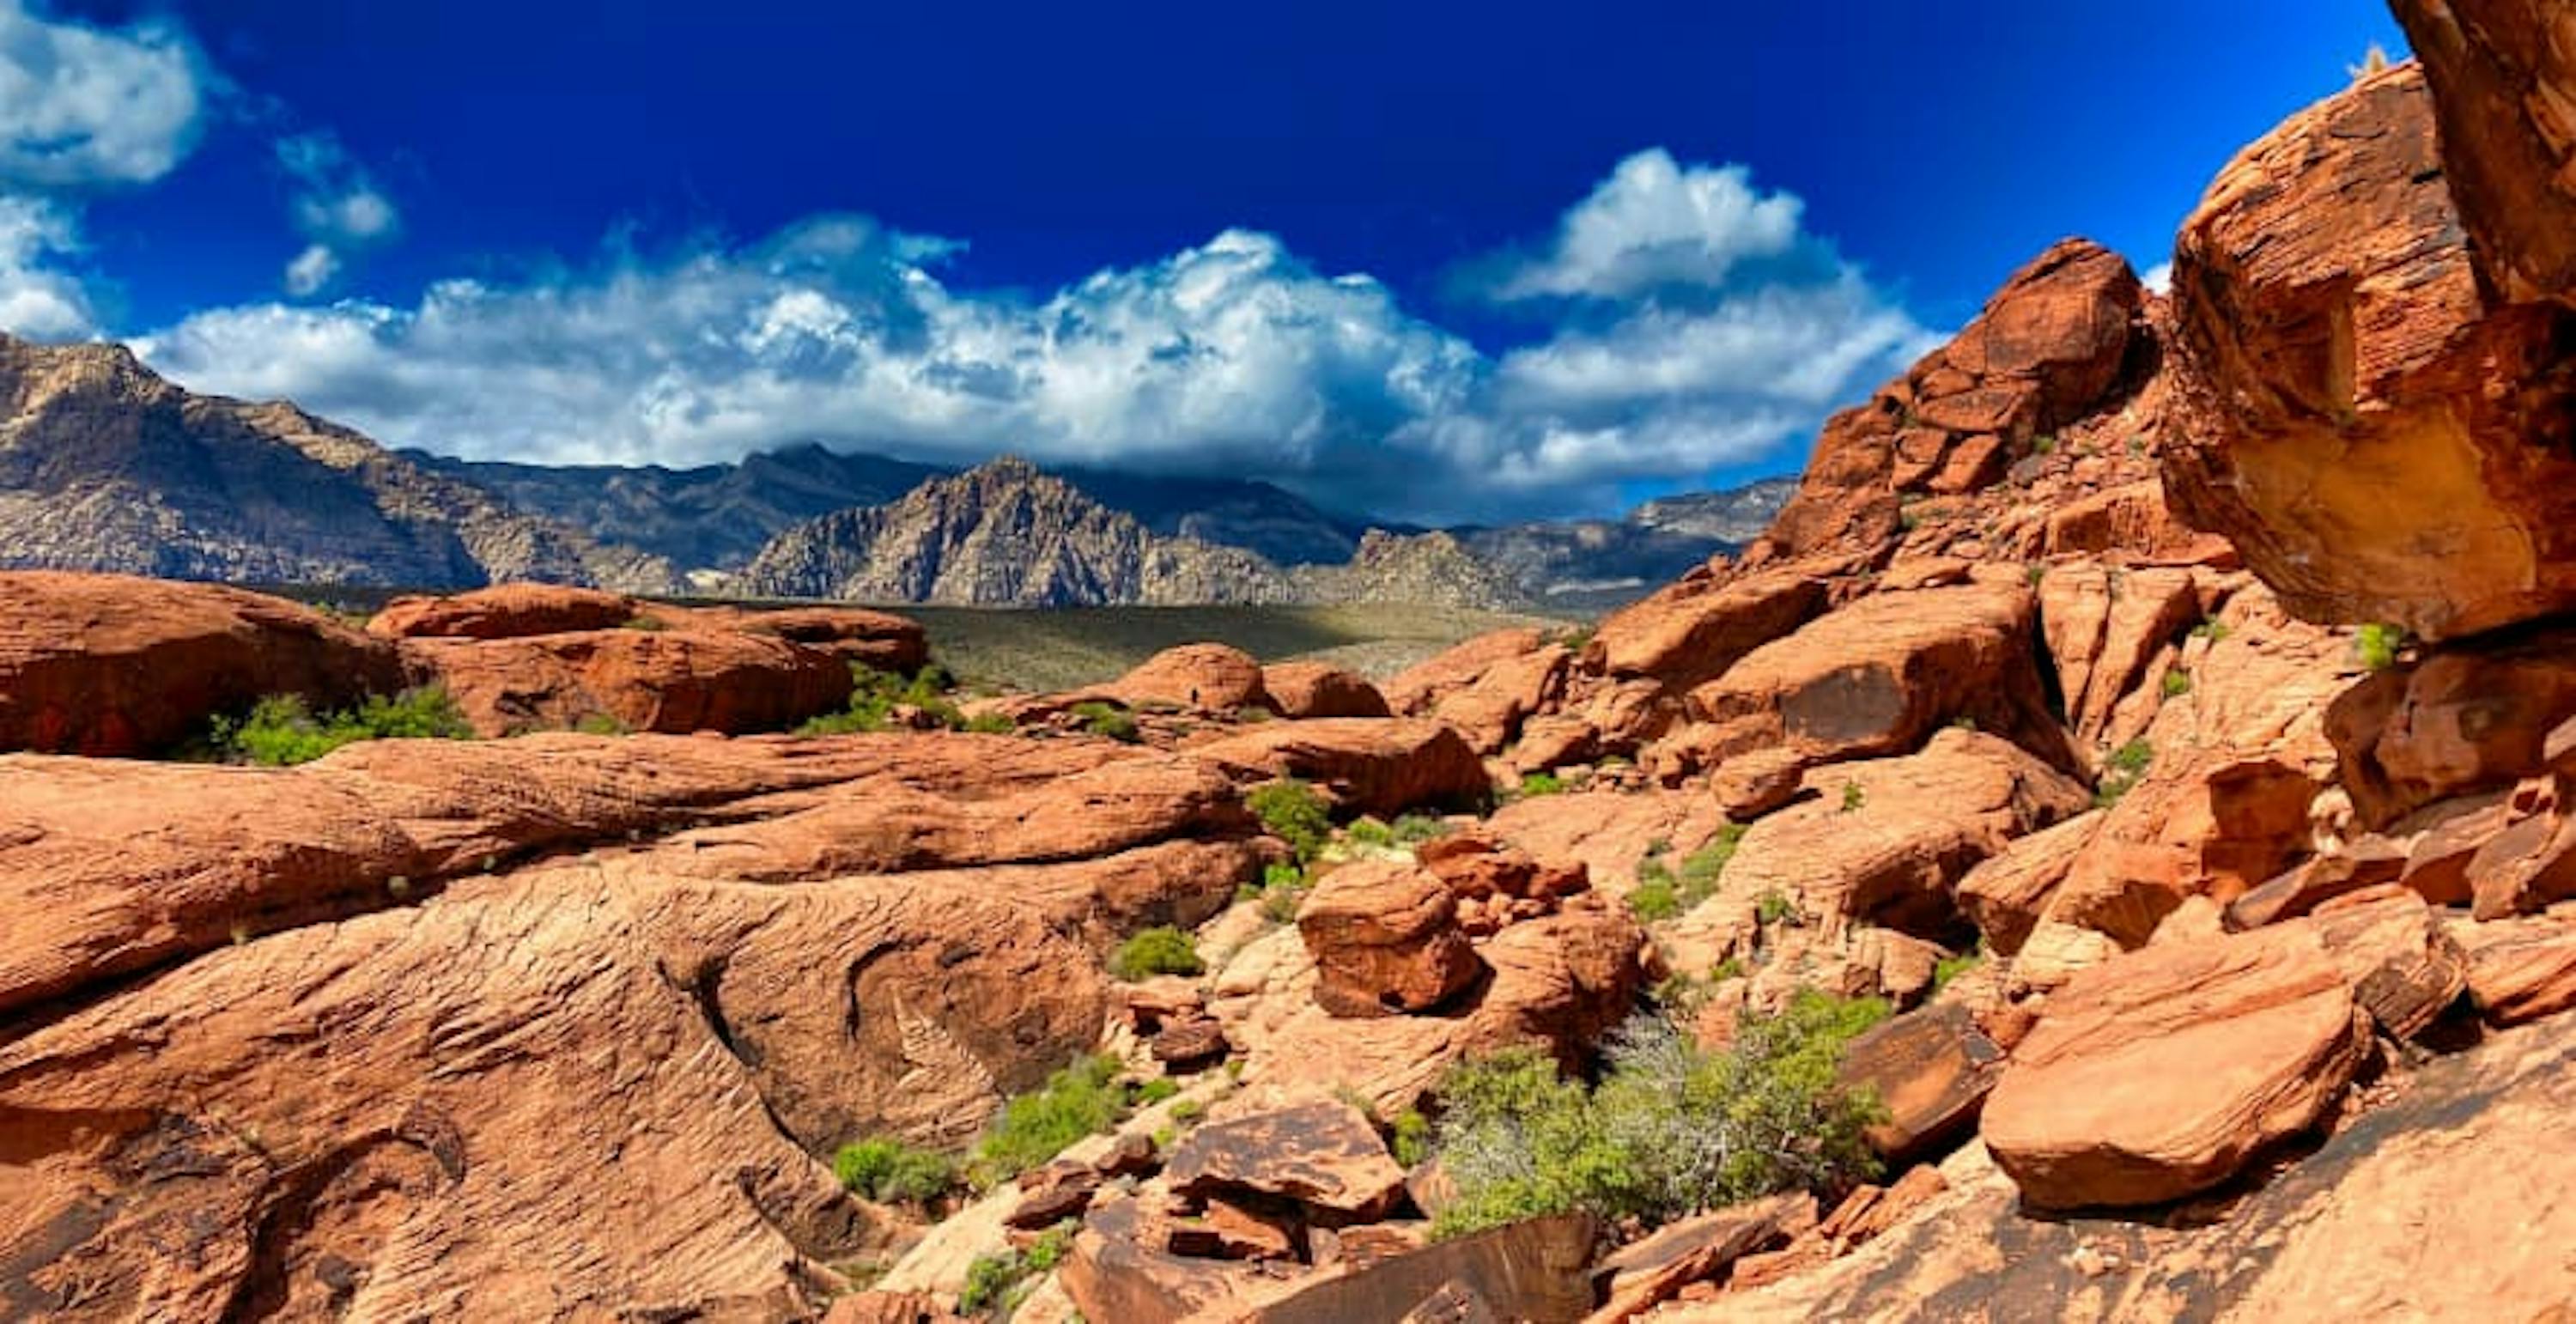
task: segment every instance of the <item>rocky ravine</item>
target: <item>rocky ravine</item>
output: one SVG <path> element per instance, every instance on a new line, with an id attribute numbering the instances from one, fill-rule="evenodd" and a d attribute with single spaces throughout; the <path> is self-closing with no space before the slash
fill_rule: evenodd
<path id="1" fill-rule="evenodd" d="M 2576 1028 L 2576 706 L 2553 510 L 2571 290 L 2548 226 L 2574 85 L 2541 10 L 2514 0 L 2404 2 L 2427 65 L 2379 73 L 2282 125 L 2232 163 L 2183 231 L 2170 303 L 2099 246 L 2067 240 L 2019 271 L 1960 336 L 1828 426 L 1800 491 L 1762 540 L 1575 638 L 1514 631 L 1471 642 L 1385 684 L 1196 646 L 1085 694 L 989 697 L 961 712 L 1012 733 L 754 734 L 842 702 L 817 660 L 917 664 L 919 633 L 875 614 L 687 612 L 529 588 L 398 605 L 362 634 L 246 593 L 100 577 L 0 576 L 1 746 L 0 783 L 0 1300 L 14 1318 L 332 1317 L 939 1320 L 962 1308 L 1011 1246 L 1038 1247 L 1019 1320 L 2560 1318 L 2576 1306 L 2559 1124 Z M 1878 1182 L 1775 1195 L 1644 1231 L 1562 1214 L 1428 1244 L 1422 1217 L 1454 1197 L 1437 1164 L 1399 1165 L 1386 1129 L 1463 1058 L 1530 1043 L 1577 1071 L 1667 974 L 1697 981 L 1693 1035 L 1719 1045 L 1802 989 L 1885 997 L 1900 1013 L 1850 1044 L 1839 1077 L 1877 1097 Z M 1094 1047 L 1178 1090 L 986 1194 L 920 1210 L 861 1200 L 818 1157 L 867 1134 L 954 1148 L 1053 1068 Z M 129 762 L 263 681 L 324 695 L 442 679 L 487 732 L 558 726 L 603 712 L 671 732 L 360 744 L 288 770 Z M 1289 775 L 1323 787 L 1337 817 L 1453 810 L 1497 785 L 1534 791 L 1409 847 L 1338 842 L 1284 921 L 1236 893 L 1292 850 L 1246 808 L 1247 793 Z M 1123 983 L 1102 969 L 1119 938 L 1159 924 L 1194 930 L 1205 970 Z M 1726 837 L 1734 854 L 1684 906 L 1631 908 L 1645 865 Z"/>

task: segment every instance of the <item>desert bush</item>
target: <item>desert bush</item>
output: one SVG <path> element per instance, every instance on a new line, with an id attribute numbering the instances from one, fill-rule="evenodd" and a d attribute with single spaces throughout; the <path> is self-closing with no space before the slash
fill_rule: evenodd
<path id="1" fill-rule="evenodd" d="M 1883 999 L 1840 999 L 1805 989 L 1777 1016 L 1746 1016 L 1730 1048 L 1709 1053 L 1669 1020 L 1652 1014 L 1633 1019 L 1612 1038 L 1607 1069 L 1593 1088 L 1561 1076 L 1553 1059 L 1535 1048 L 1515 1048 L 1459 1065 L 1438 1092 L 1445 1111 L 1436 1131 L 1436 1151 L 1459 1193 L 1434 1221 L 1435 1236 L 1452 1236 L 1533 1216 L 1583 1210 L 1606 1219 L 1638 1218 L 1649 1225 L 1785 1189 L 1828 1189 L 1873 1175 L 1876 1166 L 1862 1131 L 1882 1115 L 1873 1099 L 1841 1090 L 1834 1075 L 1848 1041 L 1889 1014 Z"/>
<path id="2" fill-rule="evenodd" d="M 1138 743 L 1141 738 L 1140 728 L 1131 712 L 1104 701 L 1086 701 L 1073 706 L 1071 713 L 1089 733 L 1124 743 Z"/>
<path id="3" fill-rule="evenodd" d="M 1204 967 L 1196 951 L 1191 935 L 1175 927 L 1166 925 L 1145 929 L 1129 937 L 1116 949 L 1109 963 L 1109 971 L 1121 981 L 1134 982 L 1164 974 L 1195 976 L 1203 972 Z"/>
<path id="4" fill-rule="evenodd" d="M 1562 780 L 1552 773 L 1542 771 L 1525 774 L 1518 787 L 1518 793 L 1523 798 L 1529 798 L 1557 794 L 1566 790 Z"/>
<path id="5" fill-rule="evenodd" d="M 874 1137 L 843 1146 L 834 1156 L 833 1169 L 844 1188 L 880 1203 L 904 1202 L 925 1206 L 947 1194 L 958 1182 L 954 1161 L 944 1154 L 912 1146 L 896 1138 Z"/>
<path id="6" fill-rule="evenodd" d="M 1330 838 L 1332 827 L 1328 809 L 1322 797 L 1303 781 L 1292 777 L 1257 788 L 1244 801 L 1270 834 L 1288 843 L 1300 862 L 1310 862 L 1320 854 Z"/>
<path id="7" fill-rule="evenodd" d="M 2110 755 L 2096 786 L 2094 799 L 2097 808 L 2107 809 L 2117 804 L 2143 777 L 2153 761 L 2153 748 L 2149 742 L 2142 738 L 2132 740 Z"/>
<path id="8" fill-rule="evenodd" d="M 1264 868 L 1264 882 L 1260 890 L 1260 900 L 1264 916 L 1275 923 L 1293 922 L 1305 896 L 1312 886 L 1312 881 L 1305 871 L 1292 864 L 1271 864 Z"/>
<path id="9" fill-rule="evenodd" d="M 2372 623 L 2361 626 L 2355 637 L 2356 654 L 2362 665 L 2372 671 L 2382 671 L 2394 666 L 2409 639 L 2403 627 L 2386 623 Z"/>
<path id="10" fill-rule="evenodd" d="M 240 718 L 215 718 L 209 742 L 219 758 L 268 766 L 286 766 L 308 762 L 343 746 L 365 740 L 410 738 L 473 739 L 474 732 L 443 687 L 432 686 L 406 690 L 395 696 L 369 696 L 356 707 L 317 715 L 302 696 L 290 694 L 265 697 Z"/>
<path id="11" fill-rule="evenodd" d="M 1010 717 L 997 712 L 986 712 L 966 719 L 960 729 L 972 733 L 1005 735 L 1014 733 L 1017 727 Z"/>
<path id="12" fill-rule="evenodd" d="M 2174 669 L 2164 673 L 2161 684 L 2161 690 L 2164 697 L 2168 699 L 2180 698 L 2189 694 L 2193 688 L 2193 680 L 2188 670 Z"/>
<path id="13" fill-rule="evenodd" d="M 1147 1087 L 1119 1079 L 1119 1060 L 1105 1053 L 1083 1057 L 1050 1075 L 1037 1090 L 1009 1099 L 978 1144 L 973 1175 L 979 1186 L 988 1187 L 1050 1160 L 1068 1146 L 1092 1134 L 1106 1131 L 1137 1102 Z"/>
<path id="14" fill-rule="evenodd" d="M 1043 1232 L 1025 1249 L 1009 1248 L 971 1260 L 958 1302 L 960 1311 L 968 1315 L 1004 1313 L 1019 1305 L 1033 1285 L 1033 1280 L 1055 1269 L 1069 1249 L 1078 1225 L 1070 1219 Z"/>
<path id="15" fill-rule="evenodd" d="M 933 662 L 910 677 L 883 671 L 855 661 L 851 665 L 854 686 L 851 698 L 841 711 L 812 718 L 797 728 L 797 735 L 816 736 L 882 731 L 891 724 L 893 709 L 900 705 L 919 709 L 950 729 L 964 729 L 969 723 L 946 695 L 955 682 L 946 669 Z"/>

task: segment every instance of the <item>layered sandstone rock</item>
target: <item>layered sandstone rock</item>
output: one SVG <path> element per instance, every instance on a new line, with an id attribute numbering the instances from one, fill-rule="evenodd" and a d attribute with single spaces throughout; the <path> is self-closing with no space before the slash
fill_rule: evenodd
<path id="1" fill-rule="evenodd" d="M 2427 72 L 2443 144 L 2444 182 L 2457 207 L 2479 270 L 2503 297 L 2519 302 L 2566 298 L 2576 287 L 2576 29 L 2564 9 L 2545 0 L 2394 0 L 2392 6 Z"/>
<path id="2" fill-rule="evenodd" d="M 1295 719 L 1392 716 L 1390 706 L 1375 685 L 1358 674 L 1325 663 L 1291 661 L 1263 667 L 1263 686 L 1283 716 Z"/>
<path id="3" fill-rule="evenodd" d="M 639 602 L 625 595 L 569 586 L 516 582 L 444 597 L 407 596 L 395 599 L 368 621 L 367 632 L 385 638 L 448 638 L 493 639 L 618 628 L 639 616 Z"/>
<path id="4" fill-rule="evenodd" d="M 781 729 L 845 705 L 854 687 L 849 667 L 839 658 L 780 639 L 744 633 L 682 630 L 609 629 L 500 639 L 426 639 L 407 642 L 405 656 L 418 668 L 436 677 L 477 732 L 489 738 L 532 730 L 567 729 L 605 717 L 626 730 L 680 734 L 702 731 L 742 733 Z"/>
<path id="5" fill-rule="evenodd" d="M 2227 1179 L 2268 1146 L 2316 1126 L 2353 1076 L 2369 1039 L 2347 979 L 2312 930 L 2284 925 L 2219 942 L 2191 942 L 2147 948 L 2087 970 L 2051 996 L 2038 1026 L 2019 1045 L 1984 1108 L 1982 1137 L 2031 1206 L 2050 1209 L 2155 1204 L 2198 1192 Z"/>
<path id="6" fill-rule="evenodd" d="M 1335 869 L 1315 888 L 1297 913 L 1297 928 L 1317 966 L 1316 1003 L 1335 1016 L 1368 1017 L 1436 1008 L 1477 981 L 1486 971 L 1457 922 L 1457 895 L 1437 877 L 1393 861 L 1363 861 Z"/>
<path id="7" fill-rule="evenodd" d="M 1442 807 L 1480 802 L 1491 789 L 1483 764 L 1453 728 L 1434 720 L 1350 718 L 1261 725 L 1186 747 L 1188 754 L 1248 781 L 1292 776 L 1322 785 L 1348 810 L 1390 817 L 1416 807 Z"/>
<path id="8" fill-rule="evenodd" d="M 2404 65 L 2372 77 L 2289 121 L 2240 155 L 2217 179 L 2178 239 L 2174 279 L 2177 408 L 2162 447 L 2166 485 L 2186 518 L 2227 536 L 2294 614 L 2330 623 L 2393 622 L 2431 640 L 2461 636 L 2576 605 L 2576 417 L 2564 408 L 2576 371 L 2564 348 L 2569 310 L 2542 304 L 2495 306 L 2482 286 L 2451 190 L 2423 71 Z"/>
<path id="9" fill-rule="evenodd" d="M 1243 651 L 1221 644 L 1188 644 L 1165 650 L 1136 665 L 1109 688 L 1130 707 L 1164 704 L 1202 712 L 1231 712 L 1245 707 L 1271 709 L 1261 664 Z"/>
<path id="10" fill-rule="evenodd" d="M 243 711 L 268 694 L 296 694 L 324 707 L 402 688 L 403 672 L 390 648 L 304 607 L 236 589 L 104 575 L 28 571 L 0 574 L 0 749 L 112 756 L 160 753 L 202 730 L 209 717 Z"/>

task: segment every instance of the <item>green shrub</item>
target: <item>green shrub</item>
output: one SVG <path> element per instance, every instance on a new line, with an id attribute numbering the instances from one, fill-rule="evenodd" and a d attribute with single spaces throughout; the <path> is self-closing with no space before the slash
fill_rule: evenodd
<path id="1" fill-rule="evenodd" d="M 1982 963 L 1983 956 L 1981 951 L 1971 951 L 1954 955 L 1942 957 L 1936 963 L 1932 990 L 1936 995 L 1958 977 L 1976 968 Z"/>
<path id="2" fill-rule="evenodd" d="M 2164 697 L 2168 699 L 2179 698 L 2189 694 L 2193 688 L 2193 681 L 2189 672 L 2181 669 L 2167 671 L 2162 679 L 2161 687 Z"/>
<path id="3" fill-rule="evenodd" d="M 2130 741 L 2112 754 L 2106 761 L 2105 768 L 2095 788 L 2094 802 L 2097 808 L 2107 809 L 2117 804 L 2143 777 L 2153 760 L 2153 749 L 2149 742 L 2142 738 Z"/>
<path id="4" fill-rule="evenodd" d="M 963 715 L 945 695 L 954 687 L 953 677 L 937 663 L 927 665 L 911 677 L 880 670 L 855 661 L 850 664 L 854 685 L 851 698 L 842 711 L 816 717 L 796 728 L 797 735 L 818 736 L 881 731 L 891 726 L 893 710 L 900 705 L 921 710 L 946 727 L 959 730 L 969 725 Z"/>
<path id="5" fill-rule="evenodd" d="M 1441 818 L 1415 813 L 1400 815 L 1390 827 L 1396 845 L 1413 846 L 1448 835 L 1452 830 L 1450 824 Z"/>
<path id="6" fill-rule="evenodd" d="M 1792 899 L 1780 891 L 1774 890 L 1763 893 L 1757 900 L 1756 907 L 1757 924 L 1767 926 L 1793 921 L 1797 915 L 1796 905 Z"/>
<path id="7" fill-rule="evenodd" d="M 1140 1107 L 1153 1105 L 1175 1097 L 1180 1091 L 1180 1083 L 1168 1077 L 1157 1077 L 1140 1084 L 1134 1092 L 1134 1104 Z"/>
<path id="8" fill-rule="evenodd" d="M 1078 1225 L 1070 1219 L 1045 1231 L 1025 1249 L 1010 1249 L 977 1257 L 970 1264 L 959 1298 L 959 1310 L 969 1315 L 1006 1312 L 1020 1305 L 1033 1286 L 1033 1280 L 1055 1269 L 1068 1250 Z"/>
<path id="9" fill-rule="evenodd" d="M 1145 929 L 1129 937 L 1116 949 L 1109 962 L 1109 971 L 1121 981 L 1136 982 L 1163 974 L 1194 976 L 1204 971 L 1191 935 L 1175 927 L 1166 925 Z"/>
<path id="10" fill-rule="evenodd" d="M 1270 834 L 1288 843 L 1301 863 L 1314 860 L 1328 842 L 1332 827 L 1328 810 L 1321 796 L 1301 780 L 1289 778 L 1257 788 L 1246 799 L 1246 804 Z"/>
<path id="11" fill-rule="evenodd" d="M 1711 983 L 1745 977 L 1748 972 L 1744 961 L 1739 957 L 1731 956 L 1717 963 L 1711 968 L 1709 979 Z"/>
<path id="12" fill-rule="evenodd" d="M 1541 771 L 1525 774 L 1518 787 L 1518 793 L 1523 799 L 1562 793 L 1565 788 L 1560 778 L 1550 772 Z"/>
<path id="13" fill-rule="evenodd" d="M 2231 632 L 2229 627 L 2223 622 L 2215 618 L 2205 618 L 2190 631 L 2193 637 L 2206 640 L 2214 645 L 2225 640 Z"/>
<path id="14" fill-rule="evenodd" d="M 1263 884 L 1260 893 L 1263 914 L 1274 923 L 1292 923 L 1312 882 L 1303 869 L 1291 864 L 1272 864 L 1265 867 Z"/>
<path id="15" fill-rule="evenodd" d="M 369 696 L 354 708 L 316 715 L 301 695 L 275 695 L 262 699 L 240 718 L 217 717 L 213 722 L 209 742 L 219 758 L 268 766 L 286 766 L 308 762 L 345 745 L 373 739 L 472 739 L 474 732 L 443 688 L 432 686 L 406 690 L 395 696 Z"/>
<path id="16" fill-rule="evenodd" d="M 1417 1109 L 1408 1109 L 1398 1115 L 1392 1126 L 1392 1153 L 1398 1162 L 1409 1169 L 1429 1159 L 1432 1151 L 1433 1129 L 1429 1119 Z"/>
<path id="17" fill-rule="evenodd" d="M 996 712 L 987 712 L 967 718 L 960 729 L 972 733 L 1009 735 L 1016 731 L 1016 725 L 1009 716 Z"/>
<path id="18" fill-rule="evenodd" d="M 1864 806 L 1866 798 L 1864 788 L 1855 781 L 1847 781 L 1842 787 L 1840 808 L 1843 813 L 1856 812 Z"/>
<path id="19" fill-rule="evenodd" d="M 1246 704 L 1235 709 L 1235 718 L 1239 723 L 1254 724 L 1268 722 L 1276 716 L 1270 709 L 1259 705 Z"/>
<path id="20" fill-rule="evenodd" d="M 1560 1077 L 1554 1060 L 1536 1048 L 1516 1048 L 1460 1064 L 1440 1087 L 1446 1111 L 1437 1130 L 1437 1151 L 1458 1195 L 1435 1219 L 1434 1235 L 1446 1237 L 1539 1215 L 1585 1210 L 1608 1220 L 1635 1217 L 1651 1225 L 1781 1190 L 1827 1187 L 1873 1175 L 1876 1166 L 1862 1131 L 1882 1115 L 1874 1100 L 1841 1091 L 1834 1075 L 1848 1041 L 1889 1014 L 1883 999 L 1844 1000 L 1806 989 L 1775 1017 L 1746 1016 L 1728 1050 L 1711 1054 L 1662 1016 L 1635 1017 L 1614 1037 L 1602 1081 L 1594 1088 Z"/>
<path id="21" fill-rule="evenodd" d="M 1397 844 L 1394 832 L 1390 825 L 1372 816 L 1364 816 L 1349 823 L 1345 829 L 1346 836 L 1356 844 L 1381 848 L 1392 848 Z"/>
<path id="22" fill-rule="evenodd" d="M 988 1184 L 1006 1179 L 1051 1160 L 1068 1145 L 1112 1126 L 1128 1104 L 1127 1092 L 1116 1084 L 1119 1066 L 1116 1058 L 1103 1054 L 1085 1057 L 1050 1075 L 1039 1089 L 1009 1100 L 977 1147 L 978 1176 Z"/>
<path id="23" fill-rule="evenodd" d="M 1712 894 L 1741 842 L 1746 830 L 1744 825 L 1729 822 L 1721 826 L 1710 840 L 1683 860 L 1680 872 L 1686 895 L 1695 890 L 1701 898 Z"/>
<path id="24" fill-rule="evenodd" d="M 2408 634 L 2401 626 L 2385 623 L 2370 623 L 2360 627 L 2355 639 L 2356 652 L 2361 665 L 2372 671 L 2383 671 L 2395 665 L 2401 652 L 2410 640 Z"/>
<path id="25" fill-rule="evenodd" d="M 2030 451 L 2036 455 L 2049 455 L 2057 449 L 2057 440 L 2053 435 L 2043 434 L 2032 437 L 2030 444 Z"/>
<path id="26" fill-rule="evenodd" d="M 1633 914 L 1643 923 L 1653 923 L 1675 918 L 1683 912 L 1677 878 L 1659 859 L 1649 858 L 1639 863 L 1635 888 L 1629 894 L 1628 902 Z"/>
<path id="27" fill-rule="evenodd" d="M 1180 1125 L 1191 1125 L 1205 1117 L 1206 1111 L 1205 1105 L 1196 1099 L 1182 1099 L 1174 1104 L 1169 1113 L 1173 1122 Z"/>
<path id="28" fill-rule="evenodd" d="M 876 1137 L 843 1146 L 834 1156 L 833 1169 L 844 1188 L 880 1203 L 904 1202 L 925 1206 L 948 1193 L 958 1182 L 954 1162 L 946 1155 L 908 1145 L 897 1138 Z"/>
<path id="29" fill-rule="evenodd" d="M 593 713 L 582 718 L 574 726 L 575 731 L 582 734 L 598 736 L 621 736 L 631 734 L 631 728 L 622 720 L 610 713 Z"/>
<path id="30" fill-rule="evenodd" d="M 1139 727 L 1133 715 L 1126 710 L 1104 701 L 1086 701 L 1075 705 L 1070 712 L 1089 733 L 1124 743 L 1138 743 L 1141 738 Z"/>

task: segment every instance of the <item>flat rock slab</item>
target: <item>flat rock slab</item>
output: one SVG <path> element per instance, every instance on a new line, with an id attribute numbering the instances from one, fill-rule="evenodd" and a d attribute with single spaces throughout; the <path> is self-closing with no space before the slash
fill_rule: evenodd
<path id="1" fill-rule="evenodd" d="M 2311 929 L 2286 925 L 2212 942 L 2183 943 L 2126 954 L 2082 972 L 2056 993 L 1985 1104 L 1983 1138 L 2030 1206 L 2051 1209 L 2159 1204 L 2206 1190 L 2233 1175 L 2265 1148 L 2314 1127 L 2348 1084 L 2368 1043 L 2368 1027 L 2343 972 Z"/>
<path id="2" fill-rule="evenodd" d="M 1404 1174 L 1366 1119 L 1350 1105 L 1331 1100 L 1319 1100 L 1206 1124 L 1190 1132 L 1172 1151 L 1165 1176 L 1174 1191 L 1196 1197 L 1242 1192 L 1281 1197 L 1353 1221 L 1368 1221 L 1387 1212 L 1404 1194 Z"/>

